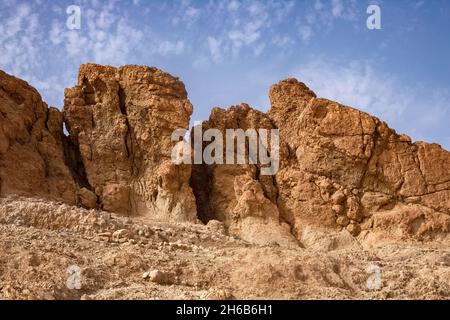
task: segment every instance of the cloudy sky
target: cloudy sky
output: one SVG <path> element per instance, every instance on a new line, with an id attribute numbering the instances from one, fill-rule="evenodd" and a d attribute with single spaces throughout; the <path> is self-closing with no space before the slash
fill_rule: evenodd
<path id="1" fill-rule="evenodd" d="M 320 96 L 362 109 L 386 121 L 400 133 L 406 133 L 416 140 L 424 140 L 438 143 L 450 150 L 450 0 L 394 1 L 336 0 L 278 1 L 235 0 L 173 1 L 142 0 L 116 1 L 38 1 L 2 0 L 0 4 L 0 69 L 26 80 L 38 89 L 47 103 L 57 107 L 62 106 L 64 88 L 75 85 L 78 65 L 87 62 L 113 65 L 136 64 L 155 66 L 181 78 L 185 84 L 194 107 L 193 121 L 208 118 L 210 109 L 215 106 L 225 107 L 244 102 L 262 110 L 269 109 L 268 90 L 271 84 L 288 77 L 295 77 L 304 82 Z M 369 30 L 366 25 L 367 9 L 373 3 L 381 8 L 381 30 Z M 81 24 L 79 30 L 70 30 L 66 23 L 69 16 L 66 10 L 72 4 L 81 8 Z"/>

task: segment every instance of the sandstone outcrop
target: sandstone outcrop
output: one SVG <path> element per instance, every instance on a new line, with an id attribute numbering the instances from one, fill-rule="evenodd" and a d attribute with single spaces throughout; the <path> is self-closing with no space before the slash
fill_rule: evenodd
<path id="1" fill-rule="evenodd" d="M 267 114 L 251 109 L 248 105 L 234 106 L 226 110 L 215 108 L 209 120 L 203 124 L 204 130 L 210 128 L 276 128 L 280 129 L 280 168 L 273 179 L 258 175 L 258 166 L 202 165 L 194 167 L 192 183 L 199 207 L 199 212 L 206 220 L 210 218 L 223 221 L 236 234 L 252 238 L 253 231 L 246 231 L 246 215 L 258 216 L 263 220 L 271 220 L 271 231 L 284 238 L 285 232 L 272 227 L 277 224 L 284 225 L 300 241 L 305 227 L 344 229 L 356 237 L 364 230 L 364 235 L 387 219 L 398 224 L 400 219 L 408 236 L 423 238 L 448 234 L 450 226 L 450 153 L 442 149 L 439 145 L 420 142 L 412 143 L 410 137 L 399 135 L 382 121 L 365 113 L 329 100 L 319 98 L 304 84 L 294 79 L 287 79 L 273 86 L 270 90 L 271 108 Z M 268 240 L 278 238 L 271 233 L 264 237 L 265 229 L 259 228 L 259 237 Z M 236 231 L 233 227 L 243 225 Z"/>
<path id="2" fill-rule="evenodd" d="M 155 218 L 196 221 L 195 199 L 189 186 L 190 166 L 178 166 L 172 163 L 170 158 L 172 149 L 171 132 L 178 128 L 188 128 L 192 107 L 183 84 L 177 79 L 155 68 L 135 66 L 126 66 L 118 68 L 88 64 L 80 66 L 77 86 L 65 90 L 65 98 L 63 112 L 69 134 L 73 164 L 81 161 L 87 187 L 98 197 L 100 206 L 104 210 L 130 215 L 148 215 Z"/>
<path id="3" fill-rule="evenodd" d="M 291 233 L 290 226 L 281 219 L 277 204 L 277 191 L 272 176 L 264 176 L 260 175 L 261 164 L 242 164 L 202 164 L 194 165 L 191 182 L 197 202 L 199 216 L 205 223 L 210 219 L 216 219 L 223 222 L 231 234 L 254 243 L 276 243 L 285 245 L 296 244 L 296 240 Z M 272 129 L 273 125 L 269 118 L 262 112 L 252 109 L 245 103 L 226 110 L 215 107 L 212 111 L 209 120 L 202 123 L 202 132 L 212 128 L 219 129 L 225 137 L 225 129 Z M 235 144 L 234 149 L 235 153 L 243 151 L 237 150 Z M 245 152 L 248 156 L 248 145 Z M 205 148 L 209 143 L 204 143 Z"/>
<path id="4" fill-rule="evenodd" d="M 439 145 L 420 142 L 412 143 L 410 138 L 404 135 L 399 135 L 378 119 L 358 110 L 324 99 L 319 99 L 303 84 L 294 79 L 289 79 L 271 87 L 270 94 L 272 107 L 268 114 L 279 129 L 286 157 L 281 157 L 281 168 L 276 177 L 279 194 L 278 201 L 281 213 L 298 231 L 303 219 L 316 225 L 333 226 L 341 215 L 346 215 L 350 222 L 347 229 L 356 236 L 361 228 L 370 227 L 370 223 L 364 224 L 377 211 L 395 211 L 397 206 L 413 202 L 418 210 L 425 211 L 429 207 L 437 214 L 429 216 L 422 222 L 426 223 L 443 213 L 448 215 L 450 211 L 450 153 L 442 149 Z M 449 225 L 444 223 L 432 232 L 448 232 Z"/>
<path id="5" fill-rule="evenodd" d="M 368 114 L 332 101 L 319 98 L 304 84 L 295 79 L 282 80 L 270 89 L 271 108 L 266 114 L 243 104 L 226 109 L 214 108 L 208 120 L 203 122 L 201 130 L 216 128 L 225 136 L 226 129 L 279 129 L 279 170 L 273 175 L 262 174 L 263 164 L 174 164 L 170 157 L 175 143 L 171 139 L 173 130 L 188 129 L 192 108 L 183 83 L 176 78 L 155 68 L 139 66 L 113 67 L 87 64 L 80 67 L 77 86 L 66 89 L 63 111 L 47 107 L 36 90 L 23 81 L 0 71 L 0 195 L 15 194 L 40 197 L 93 209 L 98 209 L 130 216 L 144 216 L 160 220 L 203 222 L 212 228 L 220 225 L 221 232 L 255 243 L 288 246 L 309 245 L 326 229 L 343 233 L 343 238 L 375 239 L 382 231 L 397 236 L 425 240 L 448 238 L 450 225 L 450 153 L 438 145 L 412 141 L 406 135 L 399 135 L 385 123 Z M 233 149 L 236 155 L 249 152 L 247 144 L 244 150 Z M 274 150 L 270 144 L 265 152 L 271 154 Z M 203 151 L 211 142 L 203 142 Z M 67 129 L 67 137 L 63 131 L 63 123 Z"/>
<path id="6" fill-rule="evenodd" d="M 0 195 L 16 194 L 32 196 L 39 196 L 55 200 L 60 200 L 70 204 L 76 204 L 76 186 L 69 169 L 65 164 L 63 146 L 64 142 L 62 114 L 55 108 L 49 108 L 42 100 L 38 92 L 24 81 L 0 71 Z"/>

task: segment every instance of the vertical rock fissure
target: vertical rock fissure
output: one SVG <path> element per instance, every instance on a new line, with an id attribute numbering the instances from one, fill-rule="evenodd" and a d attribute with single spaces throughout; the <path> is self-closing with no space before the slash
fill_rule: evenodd
<path id="1" fill-rule="evenodd" d="M 88 180 L 86 171 L 78 145 L 72 141 L 72 139 L 69 132 L 69 136 L 63 135 L 62 140 L 63 145 L 64 161 L 70 172 L 76 184 L 81 188 L 85 188 L 93 191 L 91 186 Z M 68 126 L 67 122 L 63 122 L 63 125 Z"/>
<path id="2" fill-rule="evenodd" d="M 203 164 L 193 164 L 189 183 L 194 195 L 197 209 L 197 218 L 201 221 L 206 224 L 210 220 L 214 218 L 214 214 L 211 210 L 209 193 L 208 188 L 211 184 L 207 166 Z"/>
<path id="3" fill-rule="evenodd" d="M 129 122 L 128 116 L 128 112 L 126 102 L 126 94 L 124 89 L 119 85 L 118 95 L 119 99 L 119 105 L 120 111 L 124 118 L 127 129 L 125 136 L 124 142 L 127 153 L 128 159 L 130 160 L 132 169 L 132 175 L 137 175 L 139 170 L 135 162 L 135 151 L 133 148 L 134 143 L 133 142 L 133 133 L 132 128 Z"/>

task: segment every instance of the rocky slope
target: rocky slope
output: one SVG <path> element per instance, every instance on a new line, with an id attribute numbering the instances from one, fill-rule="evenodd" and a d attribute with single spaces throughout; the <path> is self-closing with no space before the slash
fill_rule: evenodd
<path id="1" fill-rule="evenodd" d="M 226 109 L 214 108 L 209 119 L 202 124 L 201 130 L 215 128 L 224 133 L 228 129 L 279 129 L 279 170 L 274 176 L 261 174 L 265 164 L 176 164 L 171 161 L 172 133 L 175 129 L 188 129 L 192 108 L 182 81 L 157 69 L 139 66 L 112 67 L 88 64 L 80 66 L 78 84 L 66 90 L 63 110 L 48 108 L 36 90 L 20 79 L 0 71 L 0 237 L 5 249 L 0 252 L 0 298 L 344 298 L 449 298 L 450 154 L 438 145 L 412 141 L 406 135 L 399 135 L 382 121 L 363 112 L 316 96 L 306 85 L 294 79 L 283 80 L 270 88 L 271 109 L 266 114 L 243 104 Z M 71 265 L 81 266 L 83 277 L 82 290 L 71 290 L 66 287 L 67 269 Z M 374 264 L 382 270 L 382 286 L 374 290 L 367 288 L 368 267 Z M 267 146 L 266 154 L 275 154 L 274 146 Z"/>
<path id="2" fill-rule="evenodd" d="M 141 218 L 130 219 L 101 211 L 84 209 L 59 203 L 20 197 L 7 197 L 0 200 L 0 242 L 2 246 L 0 253 L 0 299 L 319 299 L 450 299 L 450 252 L 448 244 L 437 242 L 424 244 L 413 241 L 376 241 L 358 240 L 345 231 L 320 233 L 312 229 L 307 232 L 314 241 L 306 248 L 281 247 L 275 244 L 257 245 L 225 235 L 223 224 L 214 220 L 206 224 L 154 222 Z M 79 289 L 70 286 L 72 268 L 79 268 Z"/>

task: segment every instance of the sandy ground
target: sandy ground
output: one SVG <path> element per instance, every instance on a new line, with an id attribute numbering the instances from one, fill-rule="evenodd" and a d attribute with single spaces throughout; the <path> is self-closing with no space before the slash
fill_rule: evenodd
<path id="1" fill-rule="evenodd" d="M 86 210 L 59 203 L 15 197 L 0 200 L 0 299 L 450 299 L 450 250 L 448 244 L 388 241 L 377 244 L 359 241 L 345 232 L 320 235 L 314 245 L 282 248 L 278 245 L 258 246 L 227 236 L 219 223 L 201 224 L 171 224 L 135 218 L 130 219 L 95 210 Z"/>

